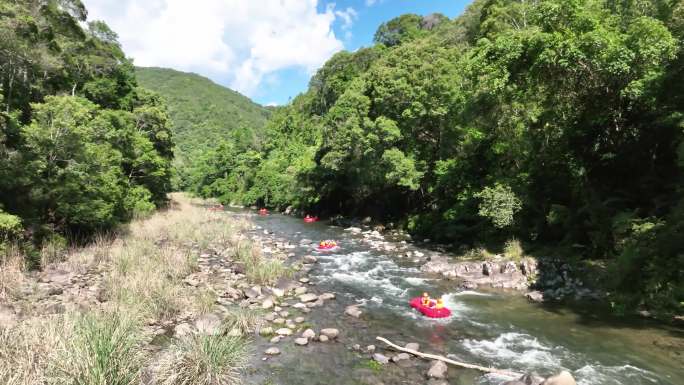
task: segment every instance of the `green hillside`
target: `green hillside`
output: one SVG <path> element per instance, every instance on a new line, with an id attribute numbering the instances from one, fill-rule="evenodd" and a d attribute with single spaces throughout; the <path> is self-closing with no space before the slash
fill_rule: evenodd
<path id="1" fill-rule="evenodd" d="M 264 125 L 270 114 L 269 110 L 259 105 L 237 92 L 217 84 L 206 78 L 195 74 L 160 68 L 143 68 L 137 67 L 136 76 L 141 86 L 159 93 L 166 99 L 171 117 L 177 155 L 182 160 L 186 160 L 198 152 L 202 152 L 213 147 L 222 140 L 231 139 L 247 144 L 253 142 L 255 135 Z"/>

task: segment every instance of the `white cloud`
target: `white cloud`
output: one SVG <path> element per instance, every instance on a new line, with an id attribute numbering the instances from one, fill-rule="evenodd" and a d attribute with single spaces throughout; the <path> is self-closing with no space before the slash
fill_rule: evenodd
<path id="1" fill-rule="evenodd" d="M 366 0 L 366 2 L 365 2 L 367 6 L 372 6 L 378 2 L 378 0 Z"/>
<path id="2" fill-rule="evenodd" d="M 313 73 L 333 54 L 343 48 L 343 42 L 335 36 L 332 27 L 337 20 L 347 32 L 357 17 L 354 9 L 335 10 L 334 4 L 328 5 L 324 11 L 318 11 L 318 0 L 197 0 L 193 1 L 181 0 L 83 0 L 90 13 L 90 19 L 105 20 L 118 35 L 126 54 L 134 58 L 136 65 L 169 67 L 181 70 L 198 72 L 249 95 L 254 94 L 266 76 L 281 69 L 297 67 Z"/>

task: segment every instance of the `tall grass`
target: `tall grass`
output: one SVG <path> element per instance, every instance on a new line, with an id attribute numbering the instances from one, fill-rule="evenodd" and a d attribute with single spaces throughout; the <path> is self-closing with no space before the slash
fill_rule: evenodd
<path id="1" fill-rule="evenodd" d="M 282 260 L 274 258 L 268 258 L 264 257 L 259 247 L 255 247 L 254 243 L 241 241 L 236 244 L 235 251 L 235 259 L 243 265 L 245 269 L 245 274 L 248 280 L 253 283 L 265 285 L 272 284 L 280 278 L 284 276 L 292 276 L 292 269 L 287 267 Z"/>
<path id="2" fill-rule="evenodd" d="M 234 331 L 241 335 L 247 335 L 257 333 L 264 324 L 263 311 L 245 308 L 234 308 L 227 316 L 223 323 L 223 331 L 230 334 Z"/>
<path id="3" fill-rule="evenodd" d="M 141 340 L 136 323 L 118 313 L 110 314 L 88 314 L 76 319 L 73 325 L 73 335 L 67 340 L 63 340 L 54 362 L 55 368 L 53 378 L 58 384 L 71 385 L 131 385 L 139 383 L 140 374 L 144 361 L 144 356 L 140 347 Z"/>
<path id="4" fill-rule="evenodd" d="M 0 247 L 0 300 L 9 300 L 17 297 L 19 292 L 19 287 L 24 281 L 25 259 L 19 247 L 13 244 L 5 244 L 4 247 Z"/>
<path id="5" fill-rule="evenodd" d="M 244 369 L 248 358 L 247 341 L 239 337 L 223 335 L 193 335 L 181 340 L 170 348 L 170 352 L 161 359 L 157 373 L 158 383 L 165 385 L 233 385 L 242 383 L 239 376 L 240 370 Z"/>
<path id="6" fill-rule="evenodd" d="M 520 261 L 524 256 L 524 251 L 521 244 L 519 240 L 515 238 L 512 238 L 505 243 L 503 252 L 506 258 L 516 261 Z"/>

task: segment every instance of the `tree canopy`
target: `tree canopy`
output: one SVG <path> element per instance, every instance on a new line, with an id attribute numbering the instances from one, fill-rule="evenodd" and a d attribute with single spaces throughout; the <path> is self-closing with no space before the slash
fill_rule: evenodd
<path id="1" fill-rule="evenodd" d="M 116 34 L 101 21 L 86 23 L 87 10 L 79 0 L 0 1 L 0 181 L 0 242 L 32 240 L 38 243 L 43 239 L 58 234 L 79 238 L 116 225 L 137 215 L 142 215 L 165 203 L 171 180 L 171 163 L 174 146 L 165 105 L 157 95 L 138 87 L 132 63 L 125 56 L 118 43 Z"/>

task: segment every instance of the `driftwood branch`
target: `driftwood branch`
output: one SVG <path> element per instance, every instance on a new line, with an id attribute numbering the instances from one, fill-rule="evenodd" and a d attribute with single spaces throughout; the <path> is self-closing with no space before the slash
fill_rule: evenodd
<path id="1" fill-rule="evenodd" d="M 437 360 L 453 365 L 465 368 L 478 370 L 483 372 L 492 373 L 509 377 L 514 378 L 522 376 L 522 374 L 510 371 L 487 367 L 464 363 L 452 360 L 443 356 L 436 355 L 432 354 L 422 353 L 418 351 L 401 347 L 391 342 L 384 338 L 378 336 L 376 339 L 388 345 L 397 350 L 405 352 L 417 356 L 428 359 Z"/>

